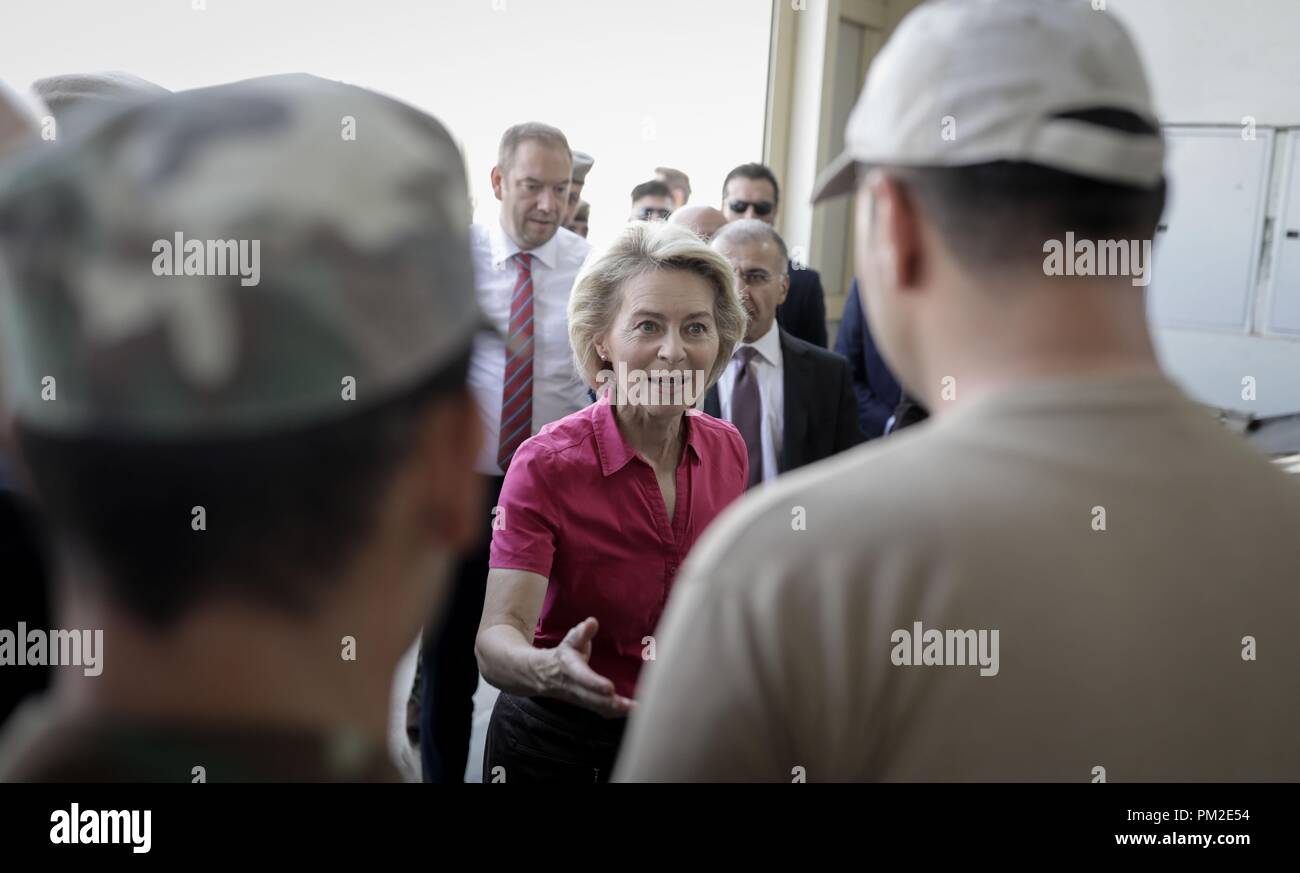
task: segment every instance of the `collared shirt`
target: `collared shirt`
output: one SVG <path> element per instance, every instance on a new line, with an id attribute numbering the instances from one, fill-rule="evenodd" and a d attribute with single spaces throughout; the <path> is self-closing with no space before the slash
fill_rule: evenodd
<path id="1" fill-rule="evenodd" d="M 740 343 L 736 349 L 751 345 L 757 353 L 753 358 L 753 365 L 757 375 L 762 408 L 761 451 L 763 462 L 762 481 L 766 482 L 777 477 L 779 473 L 778 460 L 783 447 L 784 403 L 783 358 L 778 324 L 774 320 L 768 332 L 753 343 Z M 735 354 L 718 381 L 718 396 L 721 414 L 725 420 L 732 421 L 731 403 L 734 386 L 740 370 L 740 361 Z"/>
<path id="2" fill-rule="evenodd" d="M 619 694 L 632 697 L 642 665 L 654 654 L 652 637 L 681 563 L 702 532 L 723 509 L 746 490 L 747 456 L 743 440 L 733 426 L 696 410 L 687 411 L 683 422 L 685 445 L 676 469 L 676 504 L 670 520 L 652 465 L 631 447 L 618 429 L 613 406 L 603 400 L 546 427 L 519 448 L 508 470 L 499 503 L 502 510 L 491 548 L 490 568 L 524 570 L 547 577 L 549 583 L 535 631 L 534 644 L 545 649 L 557 645 L 571 628 L 591 615 L 599 621 L 590 662 L 592 669 L 613 681 Z"/>
<path id="3" fill-rule="evenodd" d="M 587 389 L 575 370 L 568 334 L 567 309 L 571 287 L 591 248 L 586 240 L 562 228 L 544 245 L 530 250 L 534 314 L 532 432 L 587 405 Z M 471 249 L 476 279 L 476 291 L 481 310 L 503 336 L 482 333 L 475 339 L 468 380 L 479 407 L 485 438 L 476 465 L 477 472 L 498 477 L 503 473 L 497 463 L 505 358 L 504 336 L 508 333 L 511 304 L 518 268 L 512 257 L 521 250 L 497 222 L 471 226 Z"/>

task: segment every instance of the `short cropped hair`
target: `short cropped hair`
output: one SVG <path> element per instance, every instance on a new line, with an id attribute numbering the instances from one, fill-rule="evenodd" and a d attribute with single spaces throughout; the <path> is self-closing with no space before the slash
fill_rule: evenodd
<path id="1" fill-rule="evenodd" d="M 655 172 L 657 176 L 663 176 L 662 181 L 671 189 L 683 191 L 688 199 L 691 193 L 691 188 L 688 176 L 683 172 L 674 168 L 664 167 L 656 167 Z"/>
<path id="2" fill-rule="evenodd" d="M 1012 161 L 1000 161 L 954 167 L 884 167 L 884 173 L 900 182 L 961 264 L 977 271 L 1005 264 L 1027 265 L 1042 262 L 1044 243 L 1072 232 L 1076 238 L 1095 240 L 1151 239 L 1165 206 L 1167 187 L 1164 179 L 1151 189 L 1106 182 L 1039 165 Z M 1131 112 L 1106 109 L 1067 113 L 1062 116 L 1129 133 L 1161 135 L 1155 127 Z"/>
<path id="3" fill-rule="evenodd" d="M 572 165 L 572 154 L 566 137 L 558 128 L 539 122 L 527 122 L 514 125 L 506 130 L 501 139 L 498 151 L 497 166 L 504 174 L 510 168 L 520 145 L 526 141 L 535 141 L 547 146 L 560 149 L 568 156 Z"/>
<path id="4" fill-rule="evenodd" d="M 772 185 L 774 205 L 779 205 L 779 185 L 775 176 L 771 169 L 765 165 L 758 163 L 746 163 L 733 168 L 725 177 L 722 189 L 722 196 L 725 200 L 727 187 L 731 180 L 738 177 L 754 180 L 766 180 Z"/>
<path id="5" fill-rule="evenodd" d="M 393 397 L 377 401 L 343 419 L 260 435 L 172 440 L 117 436 L 69 437 L 18 426 L 21 450 L 46 515 L 57 534 L 101 573 L 107 599 L 147 625 L 163 629 L 210 602 L 226 598 L 289 616 L 308 617 L 337 584 L 347 563 L 369 541 L 382 513 L 381 499 L 396 474 L 417 449 L 419 421 L 437 404 L 464 397 L 471 349 L 467 346 L 450 364 Z M 203 505 L 210 525 L 200 535 L 191 532 L 192 506 Z"/>
<path id="6" fill-rule="evenodd" d="M 651 180 L 638 185 L 631 191 L 631 199 L 634 203 L 641 198 L 649 196 L 660 197 L 667 197 L 671 198 L 671 191 L 667 185 L 657 180 Z"/>
<path id="7" fill-rule="evenodd" d="M 788 249 L 783 239 L 773 226 L 758 219 L 742 219 L 725 225 L 712 237 L 711 244 L 716 245 L 724 242 L 755 243 L 772 242 L 780 254 L 781 272 L 786 272 L 786 265 L 789 259 Z"/>

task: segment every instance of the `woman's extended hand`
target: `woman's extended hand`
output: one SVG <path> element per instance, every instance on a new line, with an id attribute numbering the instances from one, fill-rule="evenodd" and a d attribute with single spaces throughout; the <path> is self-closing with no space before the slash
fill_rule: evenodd
<path id="1" fill-rule="evenodd" d="M 589 665 L 593 640 L 600 626 L 595 617 L 586 619 L 573 627 L 559 644 L 552 649 L 540 650 L 546 653 L 541 666 L 544 691 L 546 695 L 592 710 L 607 718 L 625 717 L 634 706 L 634 701 L 617 694 L 613 682 L 595 672 Z"/>

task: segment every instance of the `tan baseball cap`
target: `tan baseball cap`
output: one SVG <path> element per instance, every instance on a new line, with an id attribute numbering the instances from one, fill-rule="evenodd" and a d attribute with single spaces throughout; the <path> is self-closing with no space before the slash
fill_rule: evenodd
<path id="1" fill-rule="evenodd" d="M 577 150 L 571 150 L 572 162 L 572 167 L 571 178 L 573 182 L 584 183 L 587 175 L 594 165 L 594 158 L 585 152 Z"/>
<path id="2" fill-rule="evenodd" d="M 1155 187 L 1163 177 L 1164 145 L 1162 136 L 1120 131 L 1060 115 L 1091 109 L 1124 109 L 1158 126 L 1146 77 L 1134 43 L 1112 12 L 1094 9 L 1091 0 L 931 0 L 907 15 L 873 62 L 845 130 L 846 150 L 822 172 L 814 188 L 813 202 L 851 191 L 857 165 L 962 166 L 999 161 L 1027 162 L 1107 182 L 1145 188 Z"/>

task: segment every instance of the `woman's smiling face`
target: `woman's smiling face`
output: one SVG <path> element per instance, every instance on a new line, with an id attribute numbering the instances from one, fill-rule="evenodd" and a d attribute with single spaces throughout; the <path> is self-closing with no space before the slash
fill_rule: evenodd
<path id="1" fill-rule="evenodd" d="M 681 394 L 674 398 L 671 390 L 673 379 L 680 385 L 692 384 L 690 380 L 706 378 L 715 364 L 719 349 L 719 340 L 714 319 L 715 290 L 703 276 L 685 270 L 649 270 L 630 279 L 622 287 L 622 301 L 609 331 L 597 343 L 597 350 L 609 363 L 618 377 L 621 391 L 630 392 L 632 379 L 650 380 L 652 371 L 669 371 L 674 375 L 658 380 L 661 401 L 682 400 Z M 690 403 L 659 403 L 650 411 L 679 415 Z"/>

